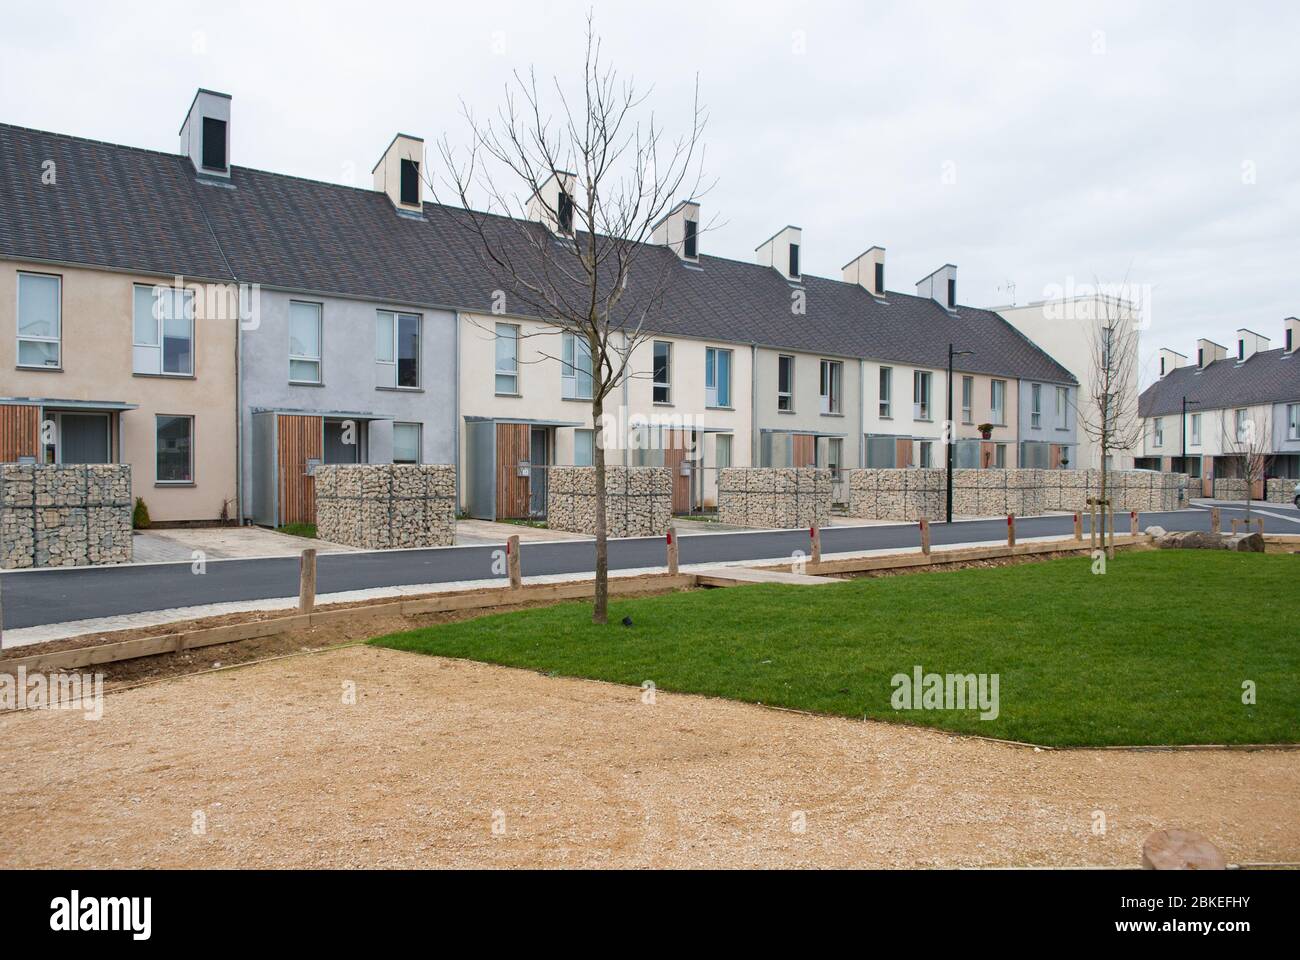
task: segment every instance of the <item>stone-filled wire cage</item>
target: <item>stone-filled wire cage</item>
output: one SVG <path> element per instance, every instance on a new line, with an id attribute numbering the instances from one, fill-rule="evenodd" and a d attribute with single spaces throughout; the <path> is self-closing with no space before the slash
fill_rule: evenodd
<path id="1" fill-rule="evenodd" d="M 799 468 L 726 468 L 719 472 L 719 519 L 721 523 L 765 529 L 789 529 L 827 524 L 831 518 L 833 483 L 830 468 L 803 467 Z"/>
<path id="2" fill-rule="evenodd" d="M 455 543 L 456 472 L 452 465 L 378 464 L 322 465 L 315 469 L 316 531 L 319 539 L 365 549 L 391 549 L 447 546 Z"/>
<path id="3" fill-rule="evenodd" d="M 129 563 L 133 559 L 131 467 L 124 464 L 57 465 L 0 464 L 0 568 L 10 569 Z"/>
<path id="4" fill-rule="evenodd" d="M 666 467 L 631 467 L 608 465 L 606 469 L 606 506 L 607 536 L 613 537 L 663 536 L 672 523 L 672 474 Z M 595 502 L 596 480 L 595 466 L 554 466 L 549 469 L 547 496 L 547 524 L 549 528 L 591 535 L 595 535 Z"/>

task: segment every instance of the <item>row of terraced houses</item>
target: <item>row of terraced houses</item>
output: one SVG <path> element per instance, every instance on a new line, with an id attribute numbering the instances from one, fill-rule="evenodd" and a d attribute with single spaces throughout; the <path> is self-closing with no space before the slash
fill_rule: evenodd
<path id="1" fill-rule="evenodd" d="M 421 139 L 399 133 L 373 168 L 374 189 L 358 189 L 233 165 L 231 97 L 200 89 L 183 121 L 178 153 L 158 152 L 0 124 L 0 329 L 0 461 L 131 463 L 134 488 L 158 522 L 197 523 L 225 518 L 270 525 L 312 521 L 312 468 L 318 463 L 456 463 L 463 511 L 484 518 L 524 517 L 543 510 L 545 466 L 592 462 L 591 363 L 583 342 L 506 303 L 461 215 L 424 197 Z M 701 249 L 700 205 L 687 199 L 666 215 L 640 259 L 668 279 L 661 305 L 613 403 L 625 418 L 675 425 L 685 451 L 611 449 L 611 463 L 674 462 L 676 510 L 698 509 L 713 502 L 717 468 L 729 466 L 941 466 L 948 349 L 957 351 L 953 384 L 955 453 L 959 467 L 1095 466 L 1096 451 L 1078 427 L 1089 352 L 1085 325 L 1059 321 L 1049 303 L 992 311 L 961 304 L 955 266 L 946 263 L 905 293 L 887 287 L 885 250 L 875 246 L 846 263 L 840 280 L 803 274 L 801 229 L 787 226 L 758 246 L 753 263 L 711 256 Z M 547 215 L 554 203 L 534 203 L 528 230 L 566 232 Z M 558 175 L 545 189 L 560 192 L 566 179 Z"/>

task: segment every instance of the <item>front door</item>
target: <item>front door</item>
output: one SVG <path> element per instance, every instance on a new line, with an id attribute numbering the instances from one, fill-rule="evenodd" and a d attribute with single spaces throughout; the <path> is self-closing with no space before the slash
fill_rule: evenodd
<path id="1" fill-rule="evenodd" d="M 531 440 L 529 480 L 530 498 L 530 515 L 534 518 L 544 518 L 547 513 L 547 468 L 549 464 L 550 432 L 549 428 L 533 427 L 531 431 Z"/>
<path id="2" fill-rule="evenodd" d="M 364 423 L 353 420 L 325 420 L 324 425 L 324 462 L 328 464 L 358 464 L 366 461 L 362 451 Z"/>

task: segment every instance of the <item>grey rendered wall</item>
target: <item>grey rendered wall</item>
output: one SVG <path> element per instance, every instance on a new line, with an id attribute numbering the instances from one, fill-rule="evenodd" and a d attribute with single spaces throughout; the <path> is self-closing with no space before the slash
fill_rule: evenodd
<path id="1" fill-rule="evenodd" d="M 252 409 L 257 408 L 329 412 L 342 411 L 386 416 L 398 421 L 423 423 L 421 462 L 428 464 L 456 464 L 456 410 L 455 355 L 456 320 L 454 313 L 371 302 L 269 291 L 262 289 L 259 328 L 242 332 L 243 450 L 243 481 L 245 491 L 254 491 L 253 459 L 260 449 L 252 443 Z M 379 309 L 421 314 L 420 388 L 416 390 L 378 389 L 374 359 L 376 314 Z M 288 305 L 295 300 L 322 304 L 322 386 L 290 385 L 289 380 Z M 368 428 L 369 461 L 377 464 L 392 461 L 392 420 L 373 421 Z M 251 502 L 245 505 L 246 516 L 250 514 Z"/>
<path id="2" fill-rule="evenodd" d="M 1055 428 L 1055 394 L 1058 384 L 1042 381 L 1021 380 L 1019 388 L 1019 439 L 1023 441 L 1037 441 L 1060 444 L 1076 444 L 1076 425 L 1077 387 L 1067 386 L 1068 395 L 1066 415 L 1067 428 L 1062 430 Z M 1037 429 L 1032 428 L 1032 386 L 1035 382 L 1040 383 L 1042 391 L 1041 426 Z M 954 389 L 960 389 L 960 382 L 956 380 Z"/>
<path id="3" fill-rule="evenodd" d="M 1300 453 L 1300 440 L 1288 440 L 1287 403 L 1274 404 L 1271 414 L 1273 437 L 1273 453 Z M 1300 403 L 1299 397 L 1293 402 Z"/>

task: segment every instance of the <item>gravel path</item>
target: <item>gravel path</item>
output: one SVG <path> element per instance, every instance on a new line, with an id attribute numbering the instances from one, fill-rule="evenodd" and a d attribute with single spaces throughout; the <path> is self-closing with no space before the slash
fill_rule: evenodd
<path id="1" fill-rule="evenodd" d="M 1175 825 L 1204 832 L 1235 862 L 1300 860 L 1300 752 L 1038 752 L 893 725 L 811 717 L 724 701 L 659 692 L 655 704 L 644 704 L 638 689 L 369 648 L 352 648 L 146 686 L 110 696 L 98 723 L 66 711 L 0 716 L 0 867 L 383 867 L 490 866 L 818 867 L 1137 864 L 1141 841 L 1153 828 Z M 345 681 L 356 682 L 356 705 L 342 703 Z M 1106 835 L 1093 834 L 1094 810 L 1106 815 Z M 206 818 L 206 833 L 193 832 L 196 810 Z"/>

